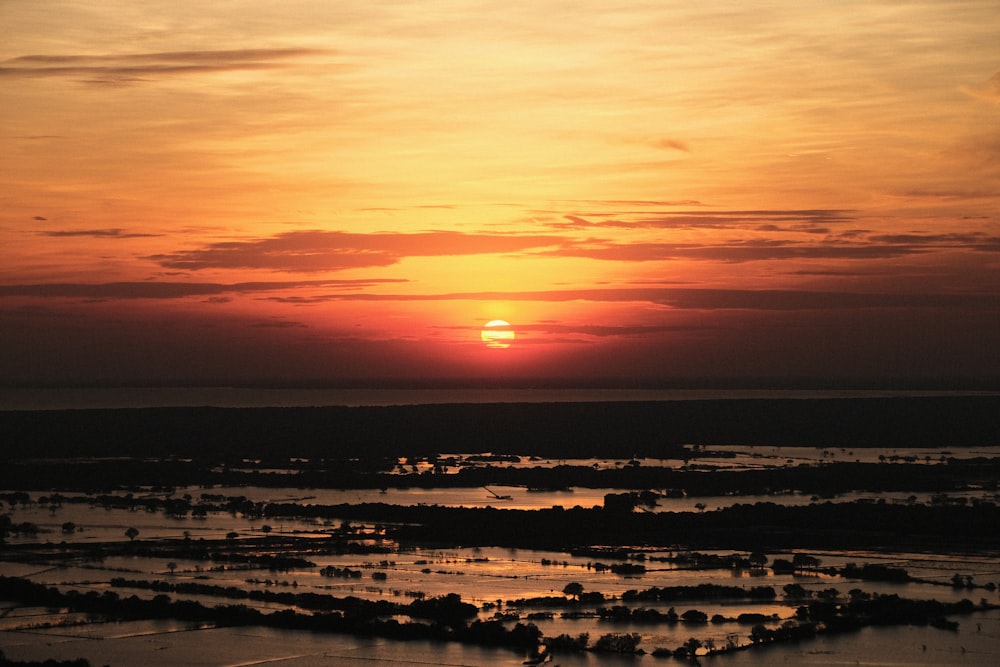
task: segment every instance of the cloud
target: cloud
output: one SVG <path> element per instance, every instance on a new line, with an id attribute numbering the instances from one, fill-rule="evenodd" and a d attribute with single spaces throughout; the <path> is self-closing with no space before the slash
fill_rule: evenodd
<path id="1" fill-rule="evenodd" d="M 766 224 L 757 227 L 757 231 L 770 232 L 776 232 L 780 233 L 787 232 L 813 234 L 830 234 L 832 230 L 828 227 L 803 224 L 784 226 L 772 224 Z"/>
<path id="2" fill-rule="evenodd" d="M 884 271 L 861 271 L 839 270 L 820 270 L 800 270 L 784 272 L 788 275 L 812 276 L 833 277 L 864 277 L 883 276 L 888 274 Z"/>
<path id="3" fill-rule="evenodd" d="M 587 258 L 596 260 L 638 262 L 674 260 L 698 260 L 731 263 L 772 260 L 797 260 L 835 259 L 864 260 L 889 258 L 921 253 L 922 249 L 903 245 L 839 244 L 827 244 L 811 245 L 782 240 L 749 240 L 714 245 L 663 243 L 643 243 L 619 244 L 593 241 L 588 244 L 569 245 L 542 253 L 546 256 Z"/>
<path id="4" fill-rule="evenodd" d="M 617 219 L 594 222 L 579 215 L 566 215 L 563 222 L 545 223 L 568 232 L 592 229 L 703 225 L 752 231 L 753 237 L 712 242 L 619 241 L 601 237 L 577 238 L 552 234 L 472 233 L 449 231 L 359 233 L 321 230 L 297 231 L 252 240 L 220 242 L 198 248 L 145 257 L 166 268 L 193 271 L 208 269 L 255 269 L 303 273 L 390 266 L 408 257 L 418 257 L 521 253 L 531 257 L 583 258 L 601 261 L 644 262 L 679 260 L 724 262 L 730 264 L 762 261 L 871 260 L 903 257 L 950 249 L 990 252 L 1000 251 L 1000 239 L 977 232 L 942 234 L 877 234 L 853 229 L 831 235 L 831 228 L 815 224 L 817 220 L 855 221 L 844 212 L 832 210 L 797 210 L 793 211 L 735 211 L 721 214 L 668 216 L 632 221 Z M 821 239 L 760 237 L 776 233 L 826 235 Z M 56 234 L 113 235 L 121 230 L 91 230 Z M 292 297 L 307 302 L 315 297 Z M 778 225 L 764 220 L 780 220 Z"/>
<path id="5" fill-rule="evenodd" d="M 109 237 L 120 238 L 137 238 L 161 236 L 160 234 L 144 233 L 127 233 L 123 230 L 119 228 L 111 228 L 107 229 L 71 230 L 42 231 L 37 233 L 43 236 L 60 238 L 61 237 L 90 237 L 105 238 Z"/>
<path id="6" fill-rule="evenodd" d="M 203 248 L 147 257 L 165 267 L 192 270 L 212 268 L 253 268 L 295 272 L 331 271 L 353 268 L 386 266 L 394 264 L 408 256 L 437 256 L 509 253 L 565 244 L 566 240 L 556 236 L 503 234 L 467 234 L 458 232 L 438 231 L 418 233 L 383 233 L 365 234 L 336 231 L 315 230 L 290 232 L 271 237 L 249 241 L 215 243 Z"/>
<path id="7" fill-rule="evenodd" d="M 84 77 L 92 83 L 126 83 L 158 76 L 200 74 L 232 71 L 277 69 L 289 66 L 288 60 L 329 54 L 333 51 L 323 49 L 277 48 L 273 49 L 248 49 L 93 55 L 28 55 L 12 58 L 0 63 L 0 77 L 40 78 L 55 77 Z"/>
<path id="8" fill-rule="evenodd" d="M 566 215 L 562 217 L 566 222 L 555 221 L 544 223 L 546 227 L 558 229 L 604 228 L 610 228 L 631 229 L 648 227 L 649 226 L 640 222 L 617 219 L 609 219 L 601 220 L 596 222 L 579 215 Z"/>
<path id="9" fill-rule="evenodd" d="M 682 334 L 696 332 L 718 331 L 730 327 L 697 325 L 609 325 L 577 323 L 573 324 L 558 323 L 550 320 L 544 320 L 532 323 L 513 323 L 510 327 L 516 334 L 517 346 L 564 344 L 575 345 L 593 343 L 594 339 L 609 340 L 619 340 L 629 345 L 635 340 L 655 338 L 660 334 Z M 475 335 L 482 330 L 482 325 L 466 325 L 462 326 L 441 326 L 433 328 L 442 330 L 470 332 Z M 478 343 L 478 335 L 473 339 Z"/>
<path id="10" fill-rule="evenodd" d="M 1000 237 L 977 231 L 937 234 L 923 233 L 877 234 L 869 230 L 853 228 L 836 231 L 835 223 L 857 222 L 851 211 L 812 209 L 781 211 L 777 210 L 667 213 L 656 216 L 631 216 L 624 214 L 567 214 L 561 220 L 542 224 L 567 231 L 646 229 L 724 229 L 750 233 L 745 237 L 713 241 L 676 243 L 644 239 L 635 241 L 596 237 L 578 240 L 537 252 L 541 256 L 585 258 L 604 261 L 641 262 L 679 260 L 711 261 L 727 263 L 791 260 L 863 260 L 886 259 L 954 249 L 978 252 L 1000 252 Z M 781 238 L 776 234 L 796 234 L 824 237 L 820 239 Z M 614 216 L 608 219 L 592 220 L 604 215 Z"/>
<path id="11" fill-rule="evenodd" d="M 677 140 L 668 138 L 664 138 L 654 142 L 654 146 L 658 148 L 676 150 L 684 152 L 690 152 L 689 146 L 684 142 Z"/>
<path id="12" fill-rule="evenodd" d="M 73 321 L 81 319 L 79 314 L 57 307 L 53 308 L 46 305 L 28 304 L 23 304 L 13 308 L 0 308 L 0 320 L 11 320 L 15 318 L 19 319 L 41 321 L 49 320 L 54 321 Z"/>
<path id="13" fill-rule="evenodd" d="M 627 336 L 641 336 L 659 333 L 672 333 L 688 331 L 703 330 L 710 327 L 683 325 L 599 325 L 577 324 L 564 324 L 548 321 L 538 323 L 528 324 L 512 324 L 510 328 L 518 333 L 540 333 L 556 335 L 580 335 L 603 338 Z M 474 331 L 478 331 L 483 327 L 477 326 L 464 326 L 462 327 L 444 327 L 442 328 Z"/>
<path id="14" fill-rule="evenodd" d="M 992 237 L 980 232 L 970 233 L 928 234 L 883 234 L 870 236 L 868 240 L 872 242 L 896 245 L 907 245 L 912 246 L 921 245 L 939 248 L 959 248 L 995 252 L 1000 251 L 1000 237 Z"/>
<path id="15" fill-rule="evenodd" d="M 963 233 L 932 234 L 928 233 L 874 234 L 868 236 L 867 241 L 872 244 L 883 244 L 879 247 L 890 248 L 902 248 L 912 252 L 924 252 L 944 250 L 960 250 L 991 253 L 1000 252 L 1000 236 L 991 236 L 982 232 L 967 232 Z"/>
<path id="16" fill-rule="evenodd" d="M 873 293 L 791 290 L 756 290 L 646 287 L 642 288 L 608 288 L 506 292 L 460 292 L 436 294 L 383 294 L 346 292 L 313 298 L 318 301 L 503 301 L 567 302 L 580 301 L 613 303 L 632 302 L 645 302 L 678 309 L 711 310 L 802 311 L 878 309 L 971 309 L 983 311 L 1000 310 L 1000 293 Z M 285 301 L 285 297 L 264 297 L 269 300 Z"/>
<path id="17" fill-rule="evenodd" d="M 564 215 L 563 220 L 544 223 L 549 227 L 565 229 L 569 228 L 606 227 L 610 228 L 719 229 L 741 229 L 769 231 L 785 230 L 809 233 L 824 233 L 828 230 L 824 225 L 849 222 L 855 220 L 853 211 L 833 209 L 794 209 L 789 210 L 682 211 L 649 213 L 645 212 L 580 212 Z"/>
<path id="18" fill-rule="evenodd" d="M 603 199 L 601 200 L 562 200 L 568 203 L 577 203 L 596 204 L 614 206 L 706 206 L 701 201 L 688 199 L 684 200 L 623 200 Z"/>
<path id="19" fill-rule="evenodd" d="M 988 168 L 1000 159 L 1000 136 L 982 135 L 951 152 L 967 162 Z M 998 195 L 997 191 L 992 189 L 913 189 L 901 192 L 894 195 L 910 199 L 951 200 L 956 201 L 982 199 L 995 199 Z"/>
<path id="20" fill-rule="evenodd" d="M 997 72 L 988 79 L 980 84 L 975 86 L 965 86 L 959 87 L 961 91 L 975 98 L 991 103 L 1000 105 L 1000 72 Z"/>
<path id="21" fill-rule="evenodd" d="M 259 321 L 248 324 L 252 328 L 267 328 L 284 329 L 307 328 L 309 327 L 305 323 L 292 321 L 272 319 L 274 320 Z"/>
<path id="22" fill-rule="evenodd" d="M 356 280 L 275 281 L 235 283 L 231 284 L 207 283 L 167 282 L 57 283 L 10 285 L 0 285 L 0 297 L 34 297 L 49 298 L 53 297 L 99 299 L 172 299 L 199 296 L 209 297 L 208 302 L 223 302 L 227 300 L 223 295 L 235 293 L 254 293 L 316 287 L 342 289 L 361 289 L 378 284 L 408 282 L 402 279 L 360 279 Z"/>

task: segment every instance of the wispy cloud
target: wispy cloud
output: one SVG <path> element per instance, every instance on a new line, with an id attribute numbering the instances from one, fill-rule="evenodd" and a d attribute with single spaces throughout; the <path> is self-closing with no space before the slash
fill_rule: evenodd
<path id="1" fill-rule="evenodd" d="M 231 284 L 217 283 L 161 282 L 53 283 L 10 285 L 0 285 L 0 297 L 61 297 L 95 299 L 172 299 L 196 296 L 210 297 L 207 302 L 226 302 L 225 297 L 220 295 L 240 293 L 257 293 L 305 288 L 346 289 L 355 290 L 381 284 L 407 282 L 402 279 L 360 279 L 355 280 L 271 281 L 235 283 Z"/>
<path id="2" fill-rule="evenodd" d="M 606 338 L 655 335 L 655 334 L 697 331 L 713 328 L 694 325 L 608 325 L 566 324 L 551 322 L 539 322 L 537 323 L 518 323 L 510 328 L 519 334 L 537 333 L 558 336 L 584 336 L 594 338 Z M 452 330 L 479 331 L 482 326 L 474 325 L 458 327 L 439 327 Z M 545 342 L 552 342 L 552 338 L 546 337 Z"/>
<path id="3" fill-rule="evenodd" d="M 337 231 L 314 230 L 291 232 L 257 240 L 215 243 L 199 249 L 152 256 L 148 258 L 166 267 L 193 270 L 212 268 L 252 268 L 296 272 L 332 271 L 352 268 L 389 266 L 408 256 L 436 256 L 510 253 L 562 245 L 567 240 L 557 236 L 506 234 L 468 234 L 459 232 L 437 231 L 418 233 L 382 233 L 366 234 Z"/>
<path id="4" fill-rule="evenodd" d="M 716 310 L 803 311 L 900 308 L 913 309 L 969 309 L 1000 310 L 1000 293 L 877 293 L 789 290 L 756 290 L 647 287 L 643 288 L 608 288 L 501 292 L 460 292 L 437 294 L 384 294 L 348 292 L 315 297 L 315 301 L 447 301 L 462 300 L 563 302 L 582 301 L 611 303 L 642 302 L 681 309 Z M 274 301 L 288 301 L 285 297 L 264 297 Z"/>
<path id="5" fill-rule="evenodd" d="M 39 235 L 58 238 L 86 237 L 105 238 L 139 238 L 160 236 L 159 234 L 147 233 L 128 232 L 119 228 L 111 228 L 107 229 L 67 230 L 42 231 L 37 232 Z"/>
<path id="6" fill-rule="evenodd" d="M 1000 251 L 1000 237 L 987 235 L 981 232 L 972 232 L 968 233 L 926 234 L 915 233 L 897 234 L 877 234 L 867 237 L 870 242 L 894 245 L 913 246 L 922 246 L 938 248 L 961 248 L 982 251 L 995 252 Z"/>
<path id="7" fill-rule="evenodd" d="M 827 259 L 860 260 L 882 259 L 916 254 L 927 251 L 917 246 L 887 244 L 881 245 L 863 243 L 853 244 L 806 244 L 784 240 L 749 240 L 726 243 L 710 244 L 642 243 L 615 243 L 595 242 L 564 247 L 544 252 L 544 256 L 585 258 L 608 261 L 641 262 L 676 260 L 694 260 L 730 263 L 776 260 L 810 260 Z"/>
<path id="8" fill-rule="evenodd" d="M 828 234 L 832 231 L 829 227 L 805 224 L 797 224 L 785 226 L 770 224 L 766 224 L 756 227 L 757 231 L 768 232 L 776 232 L 781 233 L 785 232 L 815 234 Z"/>
<path id="9" fill-rule="evenodd" d="M 268 320 L 254 322 L 248 325 L 253 328 L 293 329 L 302 328 L 309 328 L 306 324 L 301 322 L 285 320 L 272 319 Z"/>
<path id="10" fill-rule="evenodd" d="M 164 75 L 185 75 L 247 70 L 263 70 L 289 67 L 292 60 L 333 53 L 326 49 L 279 48 L 275 49 L 247 49 L 89 55 L 85 54 L 63 55 L 28 55 L 12 58 L 0 63 L 0 77 L 20 77 L 33 78 L 56 77 L 84 78 L 91 82 L 115 82 L 126 83 Z"/>
<path id="11" fill-rule="evenodd" d="M 614 206 L 658 206 L 663 207 L 682 206 L 686 207 L 697 206 L 706 206 L 703 202 L 696 200 L 689 199 L 679 200 L 631 200 L 609 199 L 593 199 L 589 200 L 561 200 L 567 203 L 574 204 L 592 204 Z"/>
<path id="12" fill-rule="evenodd" d="M 638 262 L 685 260 L 733 264 L 764 261 L 793 261 L 840 260 L 867 261 L 912 256 L 947 250 L 1000 252 L 1000 238 L 979 232 L 876 234 L 866 230 L 846 229 L 833 234 L 830 227 L 816 225 L 815 220 L 855 221 L 840 211 L 812 210 L 808 211 L 737 211 L 724 215 L 714 214 L 648 219 L 631 222 L 618 219 L 593 223 L 580 216 L 566 215 L 560 234 L 470 233 L 451 231 L 361 233 L 322 230 L 296 231 L 258 239 L 212 243 L 200 248 L 146 256 L 163 267 L 188 271 L 211 269 L 255 269 L 302 273 L 391 266 L 408 257 L 450 256 L 519 253 L 532 258 L 581 258 L 599 261 Z M 643 239 L 580 237 L 570 233 L 605 227 L 644 229 L 665 224 L 719 226 L 747 233 L 740 238 L 678 243 Z M 58 236 L 85 235 L 98 236 L 118 236 L 121 230 L 85 230 L 49 233 Z M 775 219 L 785 221 L 781 224 L 761 222 Z M 309 301 L 314 296 L 295 297 Z"/>
<path id="13" fill-rule="evenodd" d="M 653 142 L 653 146 L 657 148 L 681 151 L 684 152 L 690 152 L 690 148 L 687 143 L 676 139 L 668 138 L 663 138 Z"/>
<path id="14" fill-rule="evenodd" d="M 564 214 L 560 219 L 540 219 L 536 224 L 564 233 L 594 233 L 593 237 L 581 238 L 538 252 L 539 256 L 584 258 L 603 261 L 640 262 L 679 260 L 708 261 L 732 264 L 758 261 L 879 260 L 950 250 L 981 252 L 1000 252 L 1000 238 L 974 228 L 943 234 L 918 231 L 906 233 L 883 233 L 855 227 L 859 219 L 856 211 L 836 209 L 791 209 L 783 210 L 677 211 L 656 212 L 634 211 L 593 211 Z M 677 242 L 673 230 L 698 232 L 682 237 L 684 242 Z M 723 230 L 733 232 L 725 237 L 711 233 Z M 888 230 L 883 221 L 877 225 Z"/>
<path id="15" fill-rule="evenodd" d="M 805 210 L 750 210 L 716 211 L 639 212 L 580 212 L 564 215 L 563 219 L 544 223 L 548 227 L 563 229 L 578 228 L 630 228 L 697 229 L 701 228 L 716 229 L 748 229 L 769 230 L 788 229 L 811 232 L 816 229 L 827 229 L 823 225 L 851 222 L 855 219 L 855 212 L 847 210 L 827 209 L 809 209 Z"/>
<path id="16" fill-rule="evenodd" d="M 997 72 L 988 79 L 977 86 L 964 86 L 960 89 L 965 93 L 971 96 L 984 101 L 1000 105 L 1000 72 Z"/>
<path id="17" fill-rule="evenodd" d="M 994 135 L 981 135 L 974 144 L 966 142 L 960 147 L 950 152 L 966 162 L 989 171 L 996 170 L 1000 157 L 1000 136 Z M 956 189 L 940 188 L 932 189 L 912 189 L 892 194 L 909 199 L 916 199 L 935 200 L 943 202 L 956 202 L 980 199 L 996 199 L 1000 196 L 996 189 Z"/>

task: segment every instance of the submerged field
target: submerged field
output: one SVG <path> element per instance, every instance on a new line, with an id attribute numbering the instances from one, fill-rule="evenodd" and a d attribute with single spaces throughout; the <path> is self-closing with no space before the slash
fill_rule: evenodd
<path id="1" fill-rule="evenodd" d="M 0 480 L 4 504 L 0 576 L 0 645 L 8 660 L 87 659 L 93 664 L 369 664 L 517 664 L 536 657 L 569 666 L 684 660 L 715 664 L 995 664 L 1000 657 L 999 439 L 995 398 L 968 401 L 767 403 L 666 406 L 603 404 L 584 409 L 538 405 L 525 410 L 525 422 L 544 434 L 479 451 L 466 435 L 478 418 L 517 436 L 516 406 L 462 406 L 327 413 L 304 425 L 297 411 L 96 411 L 0 414 L 27 447 L 6 448 Z M 373 439 L 362 427 L 376 423 L 383 441 L 373 447 L 353 447 L 351 438 Z M 917 414 L 938 431 L 918 435 L 905 417 Z M 256 434 L 238 446 L 246 421 L 258 425 Z M 947 439 L 937 432 L 948 423 L 960 424 Z M 222 425 L 245 423 L 227 435 Z M 318 437 L 317 422 L 332 427 Z"/>

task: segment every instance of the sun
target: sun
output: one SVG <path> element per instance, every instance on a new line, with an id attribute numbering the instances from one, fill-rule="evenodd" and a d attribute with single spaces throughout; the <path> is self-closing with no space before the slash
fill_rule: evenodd
<path id="1" fill-rule="evenodd" d="M 493 320 L 486 323 L 481 332 L 481 339 L 486 346 L 492 348 L 509 348 L 515 337 L 515 333 L 508 322 L 501 320 Z"/>

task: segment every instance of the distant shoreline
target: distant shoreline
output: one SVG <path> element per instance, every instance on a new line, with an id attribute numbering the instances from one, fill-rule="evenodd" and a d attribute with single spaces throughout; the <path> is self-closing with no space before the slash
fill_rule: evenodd
<path id="1" fill-rule="evenodd" d="M 3 454 L 13 458 L 32 451 L 33 456 L 196 456 L 231 453 L 253 456 L 283 455 L 308 457 L 402 456 L 448 452 L 488 452 L 568 458 L 592 456 L 656 456 L 686 444 L 717 445 L 727 444 L 838 447 L 936 447 L 994 445 L 1000 442 L 1000 395 L 956 396 L 929 396 L 850 398 L 796 398 L 647 401 L 476 403 L 343 407 L 276 407 L 264 408 L 174 407 L 82 410 L 0 411 L 0 428 L 10 446 Z"/>
<path id="2" fill-rule="evenodd" d="M 707 400 L 862 399 L 977 396 L 1000 396 L 999 389 L 923 388 L 918 389 L 870 388 L 713 388 L 583 387 L 579 388 L 514 386 L 490 388 L 476 387 L 274 387 L 209 386 L 145 387 L 139 386 L 101 387 L 66 387 L 0 387 L 0 411 L 35 410 L 78 410 L 132 408 L 188 408 L 207 407 L 230 408 L 330 407 L 399 406 L 508 403 L 641 402 L 702 401 Z"/>

